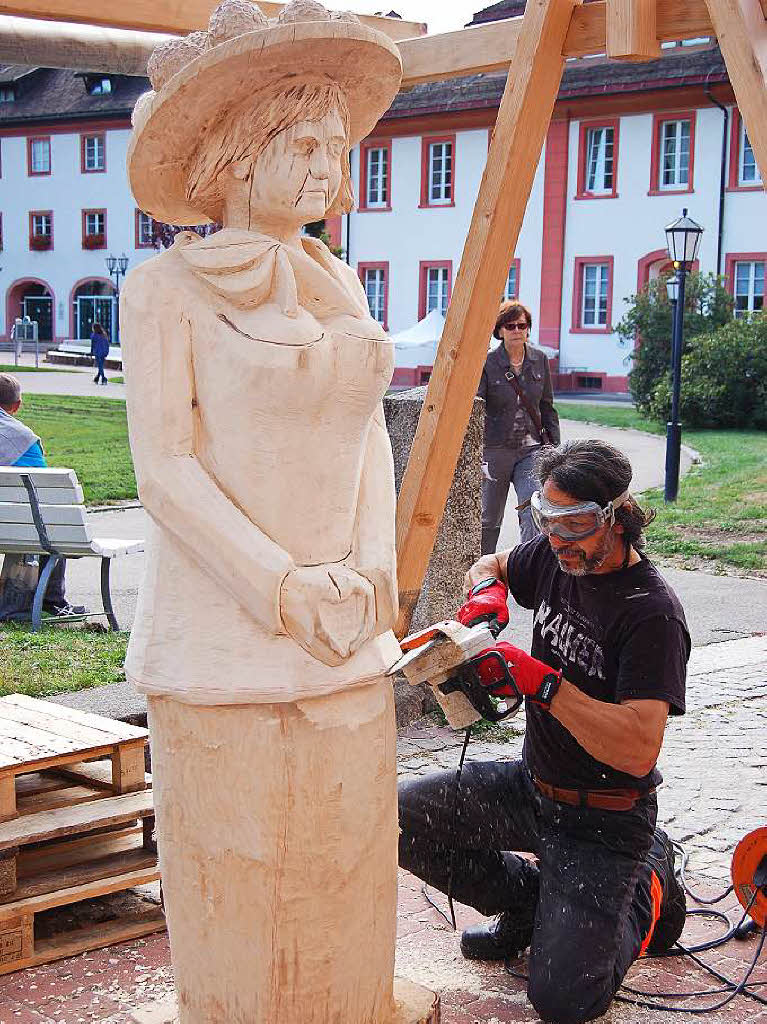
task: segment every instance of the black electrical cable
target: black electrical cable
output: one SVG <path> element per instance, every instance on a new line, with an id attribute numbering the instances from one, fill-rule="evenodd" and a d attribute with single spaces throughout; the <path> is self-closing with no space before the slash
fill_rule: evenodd
<path id="1" fill-rule="evenodd" d="M 687 863 L 689 856 L 687 852 L 679 842 L 672 840 L 672 845 L 674 849 L 679 851 L 681 859 L 680 866 L 679 875 L 681 883 L 688 895 L 698 903 L 702 905 L 712 905 L 720 902 L 733 892 L 733 885 L 731 884 L 720 894 L 712 898 L 705 898 L 692 891 L 686 880 L 685 873 Z"/>

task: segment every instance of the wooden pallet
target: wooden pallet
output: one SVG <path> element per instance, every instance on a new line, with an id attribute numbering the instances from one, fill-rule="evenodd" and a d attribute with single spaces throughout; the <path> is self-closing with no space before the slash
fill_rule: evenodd
<path id="1" fill-rule="evenodd" d="M 100 921 L 72 905 L 154 882 L 160 877 L 152 831 L 154 822 L 151 777 L 144 773 L 145 730 L 19 695 L 0 699 L 0 894 L 0 975 L 165 928 L 164 915 L 156 903 L 118 898 L 121 906 L 113 920 Z M 71 918 L 85 921 L 72 927 Z"/>
<path id="2" fill-rule="evenodd" d="M 148 739 L 147 730 L 99 716 L 18 694 L 0 697 L 0 823 L 14 818 L 23 811 L 17 802 L 20 778 L 31 773 L 54 768 L 91 787 L 117 794 L 145 790 L 144 749 Z M 96 767 L 90 763 L 100 758 L 108 758 Z"/>
<path id="3" fill-rule="evenodd" d="M 151 789 L 35 811 L 0 824 L 0 864 L 7 864 L 5 895 L 0 896 L 0 974 L 163 929 L 164 917 L 156 904 L 106 923 L 97 923 L 43 938 L 36 936 L 35 922 L 46 911 L 156 881 L 159 877 L 156 851 L 152 838 L 153 809 Z"/>

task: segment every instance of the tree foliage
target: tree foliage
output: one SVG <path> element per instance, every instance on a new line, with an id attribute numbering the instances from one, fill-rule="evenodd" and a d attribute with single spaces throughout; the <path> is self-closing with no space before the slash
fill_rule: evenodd
<path id="1" fill-rule="evenodd" d="M 732 428 L 767 429 L 767 314 L 762 313 L 750 319 L 732 320 L 712 333 L 702 334 L 691 339 L 682 361 L 680 405 L 680 418 L 685 426 Z M 671 375 L 669 370 L 656 385 L 649 403 L 650 416 L 665 421 L 671 413 Z"/>
<path id="2" fill-rule="evenodd" d="M 655 387 L 670 371 L 672 330 L 671 325 L 672 308 L 666 292 L 666 276 L 650 281 L 645 289 L 629 298 L 630 307 L 616 328 L 623 341 L 633 346 L 636 339 L 638 343 L 631 356 L 633 366 L 628 375 L 630 392 L 637 407 L 645 415 L 649 414 Z M 711 333 L 731 320 L 733 303 L 721 280 L 712 274 L 687 274 L 684 317 L 683 352 L 688 351 L 692 338 Z"/>

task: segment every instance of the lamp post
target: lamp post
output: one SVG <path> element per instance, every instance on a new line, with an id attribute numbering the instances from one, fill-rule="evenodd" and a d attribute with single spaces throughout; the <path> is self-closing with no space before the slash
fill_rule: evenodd
<path id="1" fill-rule="evenodd" d="M 672 306 L 672 399 L 671 418 L 667 425 L 667 437 L 664 496 L 665 502 L 674 502 L 678 494 L 681 439 L 681 425 L 679 421 L 679 407 L 681 383 L 681 363 L 683 340 L 685 288 L 686 275 L 697 257 L 703 228 L 687 216 L 687 208 L 682 210 L 682 217 L 665 228 L 668 252 L 674 264 L 676 273 L 667 283 L 668 296 Z"/>
<path id="2" fill-rule="evenodd" d="M 116 304 L 115 321 L 115 341 L 119 346 L 119 308 L 120 278 L 125 276 L 129 260 L 125 252 L 118 257 L 116 257 L 111 254 L 104 259 L 111 279 L 113 276 L 115 283 L 115 300 Z"/>

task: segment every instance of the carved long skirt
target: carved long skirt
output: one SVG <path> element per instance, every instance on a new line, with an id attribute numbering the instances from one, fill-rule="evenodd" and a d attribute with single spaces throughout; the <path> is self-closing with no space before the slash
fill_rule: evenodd
<path id="1" fill-rule="evenodd" d="M 396 734 L 390 681 L 379 680 L 338 694 L 295 703 L 227 706 L 193 706 L 167 698 L 149 698 L 159 853 L 181 1024 L 388 1024 L 393 1014 L 392 991 L 396 925 L 397 820 L 396 787 Z"/>

